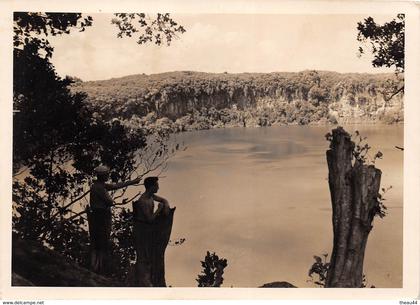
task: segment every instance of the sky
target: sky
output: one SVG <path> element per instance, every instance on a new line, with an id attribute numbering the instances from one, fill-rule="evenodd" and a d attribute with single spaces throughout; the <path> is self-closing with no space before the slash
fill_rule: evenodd
<path id="1" fill-rule="evenodd" d="M 368 15 L 297 15 L 235 14 L 206 14 L 172 15 L 173 19 L 184 26 L 186 33 L 180 35 L 170 46 L 138 45 L 135 38 L 117 38 L 117 29 L 111 22 L 113 14 L 103 14 L 92 14 L 94 24 L 83 32 L 72 31 L 69 35 L 48 37 L 54 49 L 52 61 L 61 76 L 69 75 L 78 77 L 85 81 L 107 79 L 142 73 L 151 74 L 173 71 L 196 71 L 220 73 L 261 72 L 295 72 L 309 69 L 365 73 L 393 72 L 389 69 L 372 67 L 370 53 L 358 58 L 357 22 L 363 20 Z M 380 23 L 390 20 L 396 16 L 371 16 Z"/>

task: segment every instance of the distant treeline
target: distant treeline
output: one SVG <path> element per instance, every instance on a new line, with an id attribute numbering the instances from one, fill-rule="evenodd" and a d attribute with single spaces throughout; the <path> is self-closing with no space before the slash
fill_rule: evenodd
<path id="1" fill-rule="evenodd" d="M 84 82 L 77 80 L 73 85 L 73 90 L 86 92 L 91 105 L 100 116 L 107 119 L 118 117 L 127 120 L 134 120 L 142 124 L 154 124 L 157 120 L 180 130 L 208 128 L 227 125 L 264 126 L 274 124 L 304 124 L 359 120 L 397 122 L 403 120 L 402 107 L 402 95 L 396 95 L 391 101 L 385 102 L 382 92 L 391 90 L 401 85 L 404 81 L 402 77 L 397 78 L 394 74 L 341 74 L 336 72 L 316 71 L 306 71 L 295 73 L 245 73 L 235 74 L 223 73 L 219 74 L 186 71 L 147 75 L 134 75 L 109 80 Z"/>

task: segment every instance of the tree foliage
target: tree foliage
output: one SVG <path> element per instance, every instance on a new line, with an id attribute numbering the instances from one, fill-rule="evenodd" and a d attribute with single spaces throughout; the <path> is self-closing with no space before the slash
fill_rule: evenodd
<path id="1" fill-rule="evenodd" d="M 57 146 L 64 143 L 70 143 L 72 138 L 81 130 L 86 129 L 92 122 L 87 122 L 92 116 L 92 111 L 84 101 L 85 97 L 83 93 L 71 93 L 68 88 L 75 78 L 62 78 L 56 74 L 55 69 L 50 61 L 53 53 L 53 49 L 48 40 L 49 36 L 68 34 L 73 30 L 84 31 L 94 22 L 91 16 L 83 16 L 79 13 L 49 13 L 27 12 L 14 12 L 14 109 L 16 114 L 14 118 L 14 155 L 15 165 L 19 165 L 31 156 L 38 155 L 56 142 Z M 162 39 L 160 35 L 164 35 L 168 43 L 176 32 L 185 32 L 184 28 L 171 19 L 169 14 L 157 14 L 156 18 L 152 19 L 144 14 L 116 14 L 114 20 L 121 20 L 122 24 L 127 24 L 130 16 L 143 16 L 145 27 L 143 35 L 154 35 L 155 39 L 148 39 L 144 42 L 153 42 L 160 45 Z M 134 25 L 131 31 L 139 32 Z"/>
<path id="2" fill-rule="evenodd" d="M 52 58 L 53 48 L 47 39 L 47 36 L 51 35 L 53 36 L 65 34 L 69 34 L 71 29 L 75 28 L 83 32 L 87 27 L 92 25 L 92 17 L 90 16 L 83 18 L 81 13 L 49 13 L 27 12 L 14 12 L 14 47 L 22 49 L 27 53 L 33 55 L 43 56 L 46 58 Z"/>
<path id="3" fill-rule="evenodd" d="M 223 283 L 223 276 L 224 270 L 227 266 L 227 260 L 220 257 L 214 253 L 207 252 L 204 261 L 200 261 L 203 269 L 201 273 L 196 280 L 198 283 L 198 287 L 220 287 Z"/>
<path id="4" fill-rule="evenodd" d="M 322 254 L 323 258 L 322 258 L 318 256 L 313 256 L 313 257 L 315 261 L 311 267 L 308 274 L 310 278 L 310 280 L 309 281 L 320 287 L 325 287 L 325 285 L 330 264 L 327 260 L 328 254 Z"/>
<path id="5" fill-rule="evenodd" d="M 69 143 L 78 133 L 86 127 L 88 114 L 84 104 L 85 94 L 79 93 L 72 94 L 68 88 L 70 81 L 59 77 L 55 72 L 53 67 L 47 59 L 34 55 L 29 54 L 23 50 L 15 49 L 14 54 L 13 81 L 14 97 L 14 131 L 13 135 L 14 161 L 15 168 L 32 163 L 36 159 L 42 158 L 49 154 L 51 149 L 55 149 Z"/>
<path id="6" fill-rule="evenodd" d="M 14 124 L 13 142 L 14 154 L 14 168 L 25 165 L 50 154 L 50 150 L 58 148 L 70 143 L 73 137 L 81 130 L 85 129 L 89 115 L 84 104 L 85 95 L 80 93 L 72 94 L 68 88 L 71 82 L 69 78 L 63 79 L 55 73 L 55 69 L 49 60 L 52 56 L 53 48 L 47 39 L 49 35 L 59 35 L 69 33 L 72 28 L 77 28 L 82 31 L 85 27 L 90 26 L 92 21 L 91 17 L 83 18 L 79 13 L 46 13 L 14 12 L 14 53 L 13 80 Z"/>
<path id="7" fill-rule="evenodd" d="M 169 46 L 173 39 L 174 38 L 178 38 L 177 34 L 181 34 L 185 32 L 184 28 L 171 18 L 169 13 L 163 13 L 165 14 L 158 13 L 154 19 L 144 13 L 129 13 L 131 14 L 123 13 L 116 13 L 111 22 L 117 26 L 119 30 L 118 36 L 119 38 L 126 37 L 131 37 L 136 34 L 138 35 L 137 42 L 139 44 L 143 44 L 148 42 L 152 42 L 160 46 L 164 41 Z"/>
<path id="8" fill-rule="evenodd" d="M 313 257 L 315 261 L 312 265 L 308 273 L 309 277 L 309 282 L 313 282 L 317 287 L 324 288 L 326 284 L 327 277 L 328 271 L 330 267 L 330 263 L 327 259 L 328 257 L 328 253 L 324 253 L 326 254 L 322 254 L 322 258 L 319 256 L 314 255 Z M 362 277 L 362 284 L 361 288 L 365 288 L 368 287 L 368 283 L 367 278 L 365 274 L 363 274 Z M 376 288 L 374 287 L 376 286 L 372 285 L 368 288 Z"/>
<path id="9" fill-rule="evenodd" d="M 108 165 L 111 169 L 110 179 L 114 182 L 143 176 L 152 171 L 159 171 L 171 155 L 179 147 L 168 143 L 168 133 L 145 130 L 140 126 L 127 125 L 117 119 L 107 118 L 97 114 L 86 100 L 86 94 L 71 92 L 69 86 L 75 79 L 59 77 L 50 61 L 53 54 L 53 49 L 48 40 L 48 36 L 67 34 L 72 30 L 83 31 L 94 22 L 90 16 L 84 17 L 78 13 L 43 13 L 19 12 L 14 14 L 14 72 L 13 95 L 14 111 L 13 155 L 14 165 L 13 198 L 13 230 L 22 238 L 40 241 L 69 258 L 83 265 L 87 265 L 89 240 L 87 231 L 86 212 L 88 188 L 91 182 L 93 170 L 99 164 Z M 110 271 L 121 281 L 127 274 L 129 264 L 134 252 L 130 243 L 130 213 L 125 205 L 136 198 L 128 198 L 125 194 L 126 188 L 112 194 L 119 207 L 114 209 L 114 229 L 112 233 L 114 257 L 120 261 L 117 268 Z"/>
<path id="10" fill-rule="evenodd" d="M 376 23 L 372 17 L 365 18 L 363 22 L 359 22 L 357 26 L 358 33 L 357 40 L 363 43 L 369 42 L 371 47 L 371 51 L 374 57 L 372 64 L 375 67 L 394 67 L 397 72 L 404 72 L 404 47 L 405 41 L 404 37 L 405 27 L 405 14 L 398 14 L 396 19 L 385 23 L 382 25 Z M 364 51 L 363 47 L 359 47 L 359 53 L 363 55 Z"/>
<path id="11" fill-rule="evenodd" d="M 358 33 L 357 40 L 365 44 L 370 43 L 372 53 L 374 57 L 371 64 L 375 67 L 386 67 L 395 69 L 396 76 L 394 80 L 389 80 L 387 85 L 381 92 L 386 102 L 396 95 L 404 91 L 404 84 L 401 84 L 401 78 L 400 74 L 404 72 L 404 64 L 405 32 L 405 14 L 398 14 L 396 19 L 385 23 L 382 25 L 376 23 L 372 17 L 365 18 L 363 22 L 359 22 L 357 26 Z M 360 45 L 359 50 L 359 56 L 365 53 L 365 49 Z"/>

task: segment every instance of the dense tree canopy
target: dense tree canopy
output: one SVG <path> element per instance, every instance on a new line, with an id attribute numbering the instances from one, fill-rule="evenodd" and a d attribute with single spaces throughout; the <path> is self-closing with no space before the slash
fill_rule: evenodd
<path id="1" fill-rule="evenodd" d="M 21 237 L 41 241 L 70 258 L 83 264 L 87 263 L 88 237 L 85 213 L 87 188 L 91 181 L 94 167 L 100 164 L 108 165 L 112 169 L 110 177 L 114 182 L 128 179 L 133 176 L 142 176 L 162 165 L 170 154 L 171 148 L 166 142 L 167 134 L 161 133 L 154 135 L 151 141 L 147 139 L 150 134 L 139 128 L 122 124 L 119 120 L 111 120 L 95 115 L 91 106 L 86 102 L 86 94 L 70 92 L 69 85 L 76 79 L 59 77 L 50 61 L 53 55 L 53 49 L 48 40 L 49 36 L 68 34 L 73 30 L 83 31 L 93 23 L 92 17 L 76 13 L 52 13 L 18 12 L 14 14 L 14 55 L 13 100 L 14 107 L 13 154 L 14 175 L 13 192 L 13 229 Z M 112 237 L 115 244 L 114 249 L 120 262 L 117 269 L 113 271 L 120 278 L 126 275 L 129 262 L 134 253 L 130 242 L 128 212 L 124 206 L 114 211 L 117 229 L 113 231 Z M 125 189 L 113 195 L 126 203 L 135 198 L 124 198 Z M 157 34 L 168 29 L 159 26 L 147 30 Z M 165 37 L 153 42 L 158 44 L 172 35 L 168 32 Z M 159 14 L 165 17 L 163 22 L 170 22 L 170 18 L 164 14 Z"/>
<path id="2" fill-rule="evenodd" d="M 53 36 L 64 34 L 69 34 L 71 29 L 74 28 L 84 31 L 86 27 L 92 25 L 92 17 L 88 16 L 84 19 L 80 13 L 46 13 L 24 12 L 14 12 L 14 47 L 21 49 L 32 55 L 44 56 L 46 58 L 51 58 L 52 56 L 53 48 L 47 39 L 48 34 Z"/>
<path id="3" fill-rule="evenodd" d="M 48 36 L 68 34 L 73 30 L 84 31 L 94 22 L 91 16 L 84 16 L 79 13 L 57 13 L 15 12 L 14 17 L 14 108 L 16 112 L 14 119 L 14 154 L 15 166 L 24 163 L 29 158 L 43 152 L 46 148 L 68 143 L 78 132 L 84 128 L 83 124 L 89 117 L 88 110 L 83 103 L 84 94 L 73 94 L 68 90 L 68 86 L 74 79 L 67 78 L 63 79 L 57 75 L 53 66 L 50 61 L 53 54 L 53 49 L 48 40 Z M 118 37 L 130 36 L 134 33 L 140 34 L 141 43 L 152 42 L 160 45 L 164 40 L 169 45 L 175 34 L 185 32 L 184 28 L 171 19 L 169 14 L 157 14 L 156 18 L 151 18 L 145 14 L 116 14 L 111 21 L 119 27 Z M 139 24 L 133 24 L 136 19 Z"/>
<path id="4" fill-rule="evenodd" d="M 50 154 L 50 150 L 71 143 L 71 139 L 81 130 L 85 128 L 89 116 L 83 104 L 84 94 L 72 94 L 67 87 L 72 82 L 68 79 L 63 79 L 55 73 L 55 69 L 50 61 L 53 49 L 46 37 L 50 35 L 68 34 L 72 28 L 77 28 L 82 31 L 92 23 L 92 17 L 83 18 L 81 14 L 75 13 L 46 13 L 14 12 L 14 47 L 13 86 L 14 108 L 16 112 L 14 116 L 14 131 L 13 135 L 14 163 L 15 168 L 32 162 L 34 158 L 41 158 Z"/>

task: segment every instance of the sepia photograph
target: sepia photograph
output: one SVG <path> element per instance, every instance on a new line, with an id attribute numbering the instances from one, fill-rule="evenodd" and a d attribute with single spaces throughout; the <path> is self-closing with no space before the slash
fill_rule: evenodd
<path id="1" fill-rule="evenodd" d="M 12 150 L 10 277 L 11 287 L 100 287 L 129 288 L 140 299 L 144 288 L 238 288 L 257 288 L 263 291 L 282 291 L 291 288 L 357 288 L 373 291 L 377 288 L 404 289 L 405 220 L 404 163 L 406 123 L 405 116 L 406 10 L 326 13 L 294 12 L 187 12 L 154 9 L 119 13 L 115 7 L 110 11 L 12 10 L 11 40 L 13 53 Z"/>

